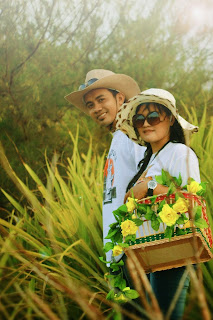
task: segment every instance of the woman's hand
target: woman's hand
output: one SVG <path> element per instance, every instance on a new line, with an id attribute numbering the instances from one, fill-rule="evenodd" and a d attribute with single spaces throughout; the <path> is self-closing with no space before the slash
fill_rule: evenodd
<path id="1" fill-rule="evenodd" d="M 148 191 L 147 182 L 149 181 L 144 181 L 142 182 L 137 184 L 129 190 L 126 194 L 124 198 L 124 203 L 126 203 L 128 197 L 132 197 L 134 194 L 134 198 L 138 199 L 142 199 L 142 198 L 146 197 Z"/>
<path id="2" fill-rule="evenodd" d="M 148 188 L 148 186 L 147 186 L 149 178 L 145 178 L 141 183 L 141 181 L 129 190 L 126 194 L 124 198 L 124 203 L 126 203 L 128 197 L 132 197 L 132 193 L 134 196 L 134 198 L 139 199 L 139 200 L 147 196 Z M 169 189 L 167 186 L 162 186 L 164 185 L 157 184 L 157 187 L 154 189 L 153 194 L 153 195 L 157 195 L 167 193 Z"/>

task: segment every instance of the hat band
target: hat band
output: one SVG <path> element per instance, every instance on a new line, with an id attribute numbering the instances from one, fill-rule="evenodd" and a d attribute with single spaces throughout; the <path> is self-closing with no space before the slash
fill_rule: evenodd
<path id="1" fill-rule="evenodd" d="M 84 89 L 92 84 L 98 80 L 100 79 L 97 78 L 92 78 L 85 83 L 80 85 L 78 90 L 80 91 Z"/>

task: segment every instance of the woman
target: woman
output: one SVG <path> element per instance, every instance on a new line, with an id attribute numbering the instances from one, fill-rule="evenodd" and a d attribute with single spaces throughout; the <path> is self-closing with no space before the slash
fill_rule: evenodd
<path id="1" fill-rule="evenodd" d="M 169 172 L 172 177 L 178 177 L 181 173 L 182 181 L 182 186 L 186 185 L 188 178 L 192 178 L 200 183 L 200 177 L 198 160 L 193 150 L 186 146 L 185 141 L 185 135 L 190 131 L 197 131 L 197 128 L 191 125 L 177 114 L 175 98 L 168 91 L 161 89 L 149 89 L 136 96 L 123 105 L 118 114 L 116 127 L 128 135 L 133 140 L 139 144 L 145 144 L 147 147 L 144 158 L 141 162 L 141 167 L 139 171 L 129 184 L 127 190 L 124 200 L 125 203 L 127 198 L 133 194 L 135 198 L 139 199 L 150 196 L 168 192 L 168 187 L 161 185 L 155 181 L 155 176 L 161 175 L 162 169 Z M 181 278 L 186 268 L 184 267 L 157 272 L 148 275 L 155 294 L 158 300 L 161 310 L 166 313 L 177 289 Z M 189 278 L 187 278 L 170 319 L 181 319 L 183 314 L 186 296 L 189 284 Z"/>

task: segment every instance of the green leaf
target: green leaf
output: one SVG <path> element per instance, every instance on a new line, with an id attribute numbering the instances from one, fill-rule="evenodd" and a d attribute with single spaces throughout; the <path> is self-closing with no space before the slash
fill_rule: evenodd
<path id="1" fill-rule="evenodd" d="M 182 215 L 185 221 L 188 221 L 189 220 L 185 213 L 180 214 Z"/>
<path id="2" fill-rule="evenodd" d="M 176 230 L 176 234 L 177 236 L 186 234 L 186 231 L 177 227 Z"/>
<path id="3" fill-rule="evenodd" d="M 107 239 L 111 239 L 113 235 L 114 236 L 119 230 L 120 229 L 113 229 L 115 230 L 110 229 L 106 237 L 104 238 Z"/>
<path id="4" fill-rule="evenodd" d="M 154 212 L 150 207 L 149 205 L 147 208 L 147 213 L 145 215 L 145 219 L 147 220 L 151 220 L 154 213 Z"/>
<path id="5" fill-rule="evenodd" d="M 189 177 L 187 182 L 188 186 L 191 182 L 195 181 L 193 178 Z"/>
<path id="6" fill-rule="evenodd" d="M 155 195 L 150 198 L 152 206 L 154 204 L 157 197 L 157 195 Z"/>
<path id="7" fill-rule="evenodd" d="M 106 319 L 121 320 L 123 319 L 122 314 L 119 312 L 115 312 L 117 311 L 113 310 L 112 313 L 110 313 L 108 317 Z"/>
<path id="8" fill-rule="evenodd" d="M 112 278 L 110 282 L 111 286 L 119 288 L 121 290 L 123 290 L 126 286 L 126 282 L 123 278 L 123 274 L 121 271 L 120 273 L 116 275 Z"/>
<path id="9" fill-rule="evenodd" d="M 106 298 L 108 300 L 113 300 L 114 298 L 114 289 L 111 289 L 107 295 Z"/>
<path id="10" fill-rule="evenodd" d="M 145 204 L 139 204 L 141 203 L 137 204 L 137 210 L 140 212 L 138 213 L 145 214 L 147 211 L 147 205 Z"/>
<path id="11" fill-rule="evenodd" d="M 174 231 L 174 227 L 168 226 L 167 227 L 165 231 L 165 238 L 167 238 L 171 239 L 172 236 Z"/>
<path id="12" fill-rule="evenodd" d="M 117 209 L 113 211 L 114 216 L 124 217 L 128 211 L 127 208 L 126 204 L 124 204 L 118 208 Z"/>
<path id="13" fill-rule="evenodd" d="M 167 195 L 168 196 L 173 193 L 175 192 L 176 188 L 173 182 L 171 182 L 171 183 L 168 190 Z"/>
<path id="14" fill-rule="evenodd" d="M 116 287 L 117 287 L 121 290 L 123 290 L 126 286 L 126 280 L 125 279 L 121 279 L 118 283 L 116 281 Z"/>
<path id="15" fill-rule="evenodd" d="M 201 182 L 200 184 L 203 189 L 204 190 L 200 190 L 203 191 L 204 194 L 206 191 L 206 187 L 208 183 L 209 182 Z"/>
<path id="16" fill-rule="evenodd" d="M 126 287 L 126 280 L 124 278 L 119 288 L 122 290 Z"/>
<path id="17" fill-rule="evenodd" d="M 185 219 L 183 215 L 181 214 L 177 221 L 176 220 L 176 224 L 184 224 L 186 220 L 187 220 L 189 219 Z"/>
<path id="18" fill-rule="evenodd" d="M 194 225 L 199 228 L 204 229 L 209 227 L 207 223 L 203 218 L 200 218 L 194 221 Z"/>
<path id="19" fill-rule="evenodd" d="M 110 229 L 114 229 L 119 226 L 118 222 L 114 222 L 116 223 L 113 223 L 109 225 Z"/>
<path id="20" fill-rule="evenodd" d="M 161 175 L 157 176 L 155 176 L 155 178 L 156 182 L 162 185 L 164 185 L 164 181 Z"/>
<path id="21" fill-rule="evenodd" d="M 158 207 L 158 211 L 157 209 L 158 212 L 162 211 L 162 209 L 164 205 L 165 204 L 166 204 L 165 198 L 163 201 L 161 201 Z"/>
<path id="22" fill-rule="evenodd" d="M 175 196 L 175 200 L 176 202 L 179 198 L 179 195 L 176 191 Z"/>
<path id="23" fill-rule="evenodd" d="M 118 261 L 120 262 L 114 262 L 110 264 L 110 268 L 112 266 L 123 266 L 124 264 L 123 260 L 122 259 Z"/>
<path id="24" fill-rule="evenodd" d="M 177 187 L 180 187 L 182 183 L 182 178 L 180 172 L 178 178 L 174 177 L 173 178 Z"/>
<path id="25" fill-rule="evenodd" d="M 122 205 L 115 210 L 114 209 L 113 213 L 120 212 L 127 212 L 127 208 L 126 204 L 124 204 Z"/>
<path id="26" fill-rule="evenodd" d="M 122 246 L 120 247 L 125 247 L 125 248 L 129 247 L 129 244 L 125 243 L 118 243 L 118 245 Z"/>
<path id="27" fill-rule="evenodd" d="M 131 290 L 123 291 L 123 292 L 125 296 L 129 299 L 135 299 L 139 297 L 139 295 L 137 291 L 135 290 L 129 289 Z"/>
<path id="28" fill-rule="evenodd" d="M 163 183 L 161 184 L 166 185 L 167 185 L 166 180 L 167 182 L 166 171 L 162 169 L 162 179 Z"/>
<path id="29" fill-rule="evenodd" d="M 111 262 L 109 261 L 104 260 L 104 258 L 103 257 L 99 257 L 99 260 L 104 263 L 106 264 Z"/>
<path id="30" fill-rule="evenodd" d="M 128 212 L 126 204 L 124 204 L 120 206 L 117 210 L 121 211 L 122 212 Z"/>
<path id="31" fill-rule="evenodd" d="M 159 223 L 162 223 L 163 222 L 161 218 L 159 217 L 161 216 L 157 216 L 157 221 L 158 219 Z"/>
<path id="32" fill-rule="evenodd" d="M 169 174 L 170 173 L 162 169 L 162 175 L 164 183 L 164 185 L 168 186 L 168 188 L 171 184 L 171 183 L 175 184 L 172 182 L 173 179 L 171 175 Z"/>
<path id="33" fill-rule="evenodd" d="M 195 221 L 201 218 L 202 214 L 202 207 L 200 206 L 195 207 L 193 209 L 194 217 Z"/>
<path id="34" fill-rule="evenodd" d="M 110 264 L 110 268 L 111 268 L 113 272 L 121 270 L 120 269 L 120 267 L 116 265 Z"/>
<path id="35" fill-rule="evenodd" d="M 133 222 L 138 226 L 142 225 L 144 221 L 140 219 L 133 219 Z"/>
<path id="36" fill-rule="evenodd" d="M 196 195 L 197 195 L 202 197 L 205 193 L 203 189 L 202 189 L 198 191 L 197 190 Z"/>
<path id="37" fill-rule="evenodd" d="M 113 249 L 114 245 L 112 242 L 107 242 L 104 247 L 104 252 L 108 252 L 109 251 L 112 249 Z"/>
<path id="38" fill-rule="evenodd" d="M 123 236 L 121 232 L 121 229 L 119 229 L 119 233 L 118 231 L 114 236 L 113 239 L 115 243 L 118 243 L 123 241 Z"/>
<path id="39" fill-rule="evenodd" d="M 129 235 L 125 237 L 125 243 L 128 243 L 130 241 L 135 241 L 136 237 L 136 235 Z"/>
<path id="40" fill-rule="evenodd" d="M 160 223 L 155 215 L 153 217 L 155 216 L 154 220 L 152 217 L 151 223 L 151 227 L 156 231 L 158 231 L 160 226 Z"/>

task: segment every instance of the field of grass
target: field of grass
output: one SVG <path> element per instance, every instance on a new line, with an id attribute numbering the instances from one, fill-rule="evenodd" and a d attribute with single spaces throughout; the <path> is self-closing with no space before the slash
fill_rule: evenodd
<path id="1" fill-rule="evenodd" d="M 36 184 L 36 188 L 32 190 L 16 175 L 15 169 L 10 166 L 2 145 L 0 145 L 0 162 L 5 171 L 14 182 L 14 187 L 20 191 L 20 199 L 16 199 L 2 189 L 1 191 L 13 206 L 12 212 L 5 212 L 5 219 L 0 219 L 0 244 L 1 248 L 0 263 L 0 318 L 9 320 L 18 319 L 61 319 L 65 320 L 76 319 L 121 319 L 122 310 L 119 305 L 106 300 L 106 294 L 110 291 L 104 274 L 108 272 L 106 266 L 98 258 L 103 255 L 102 242 L 102 219 L 101 215 L 102 201 L 103 170 L 105 155 L 97 155 L 92 153 L 92 139 L 88 140 L 88 149 L 86 154 L 79 154 L 78 147 L 78 131 L 75 136 L 70 133 L 74 148 L 72 157 L 66 160 L 68 164 L 60 163 L 56 154 L 51 161 L 46 158 L 46 182 L 42 182 L 37 174 L 24 162 L 23 166 Z M 210 319 L 210 313 L 213 313 L 213 260 L 201 265 L 197 273 L 190 269 L 191 280 L 191 288 L 188 296 L 184 319 Z M 207 124 L 205 109 L 199 125 L 199 133 L 192 137 L 192 146 L 199 157 L 201 176 L 202 180 L 208 182 L 207 193 L 207 210 L 211 226 L 213 227 L 213 205 L 211 176 L 212 170 L 213 121 Z M 160 310 L 153 308 L 152 312 L 148 305 L 145 311 L 150 315 L 150 319 L 162 319 Z M 190 121 L 197 122 L 195 111 L 189 112 Z M 141 275 L 141 282 L 145 281 Z"/>

